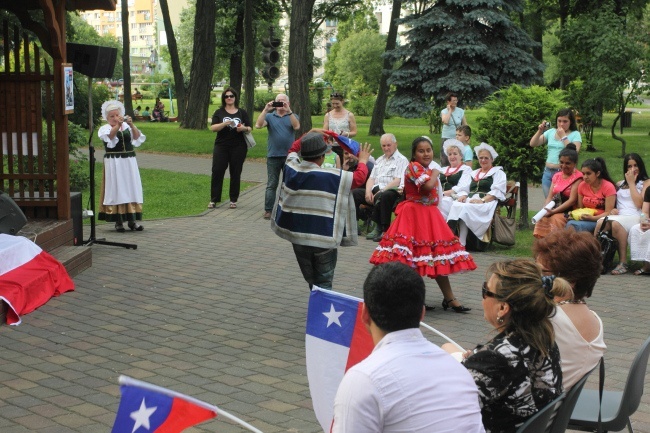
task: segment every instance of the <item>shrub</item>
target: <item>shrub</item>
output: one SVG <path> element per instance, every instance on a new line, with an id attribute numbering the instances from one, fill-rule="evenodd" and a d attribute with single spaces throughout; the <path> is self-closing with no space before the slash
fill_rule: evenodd
<path id="1" fill-rule="evenodd" d="M 359 116 L 371 116 L 373 112 L 374 107 L 376 100 L 376 95 L 365 95 L 353 97 L 348 106 L 348 109 L 356 115 Z"/>

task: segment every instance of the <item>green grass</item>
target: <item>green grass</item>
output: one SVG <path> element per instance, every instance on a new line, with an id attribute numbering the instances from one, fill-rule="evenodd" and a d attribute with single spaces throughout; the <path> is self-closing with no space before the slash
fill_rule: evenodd
<path id="1" fill-rule="evenodd" d="M 143 219 L 147 220 L 194 215 L 198 215 L 206 210 L 210 194 L 210 176 L 184 173 L 171 172 L 164 170 L 140 168 L 140 173 L 142 181 L 144 198 L 143 211 Z M 103 164 L 96 163 L 95 179 L 96 185 L 95 210 L 99 212 L 99 202 L 103 170 Z M 90 195 L 89 190 L 84 190 L 82 196 L 84 201 L 83 208 L 89 208 Z M 225 178 L 223 190 L 226 195 L 229 188 L 229 179 Z M 243 191 L 250 187 L 251 183 L 241 182 L 241 190 Z M 105 222 L 99 220 L 100 224 Z"/>

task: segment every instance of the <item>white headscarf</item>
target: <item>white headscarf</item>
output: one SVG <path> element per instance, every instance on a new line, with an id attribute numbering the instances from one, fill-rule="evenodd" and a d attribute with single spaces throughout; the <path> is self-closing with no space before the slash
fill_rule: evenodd
<path id="1" fill-rule="evenodd" d="M 102 109 L 102 115 L 105 120 L 109 120 L 107 119 L 108 113 L 115 110 L 119 110 L 121 115 L 124 116 L 125 114 L 125 107 L 120 101 L 116 100 L 108 100 L 102 104 L 101 111 Z"/>
<path id="2" fill-rule="evenodd" d="M 443 147 L 444 152 L 448 157 L 448 149 L 451 147 L 457 147 L 459 150 L 460 156 L 462 157 L 464 153 L 465 149 L 465 145 L 460 141 L 456 139 L 449 139 L 444 142 Z"/>
<path id="3" fill-rule="evenodd" d="M 482 142 L 480 145 L 475 147 L 474 151 L 477 157 L 479 156 L 479 152 L 483 150 L 487 150 L 491 155 L 493 160 L 497 158 L 498 154 L 492 146 L 486 143 Z"/>

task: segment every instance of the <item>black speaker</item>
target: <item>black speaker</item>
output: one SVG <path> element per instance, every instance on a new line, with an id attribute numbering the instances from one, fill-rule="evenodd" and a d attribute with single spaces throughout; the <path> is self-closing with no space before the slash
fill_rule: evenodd
<path id="1" fill-rule="evenodd" d="M 81 192 L 70 192 L 71 211 L 71 215 L 73 226 L 74 245 L 79 246 L 83 244 L 83 239 L 82 196 Z"/>
<path id="2" fill-rule="evenodd" d="M 108 78 L 112 77 L 118 49 L 109 47 L 71 43 L 67 43 L 67 61 L 73 64 L 73 70 L 92 78 Z"/>
<path id="3" fill-rule="evenodd" d="M 9 197 L 6 193 L 0 191 L 0 233 L 14 235 L 26 224 L 27 220 L 25 216 L 14 200 Z"/>

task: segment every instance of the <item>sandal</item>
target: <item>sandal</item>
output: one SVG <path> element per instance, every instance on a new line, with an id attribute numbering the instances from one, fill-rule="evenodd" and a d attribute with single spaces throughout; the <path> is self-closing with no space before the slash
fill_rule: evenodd
<path id="1" fill-rule="evenodd" d="M 638 276 L 650 276 L 650 270 L 646 270 L 642 268 L 635 271 L 634 271 L 633 275 Z"/>
<path id="2" fill-rule="evenodd" d="M 125 228 L 124 228 L 122 223 L 115 222 L 115 229 L 116 231 L 121 233 L 125 232 Z"/>
<path id="3" fill-rule="evenodd" d="M 214 209 L 215 207 L 215 202 L 211 202 L 213 201 L 209 202 L 208 206 L 206 207 L 209 209 Z"/>
<path id="4" fill-rule="evenodd" d="M 619 263 L 615 268 L 615 269 L 611 271 L 611 274 L 614 275 L 621 275 L 627 273 L 628 271 L 627 265 L 624 263 Z"/>
<path id="5" fill-rule="evenodd" d="M 235 202 L 231 202 L 229 206 L 230 209 L 235 209 L 237 208 L 237 204 Z"/>

